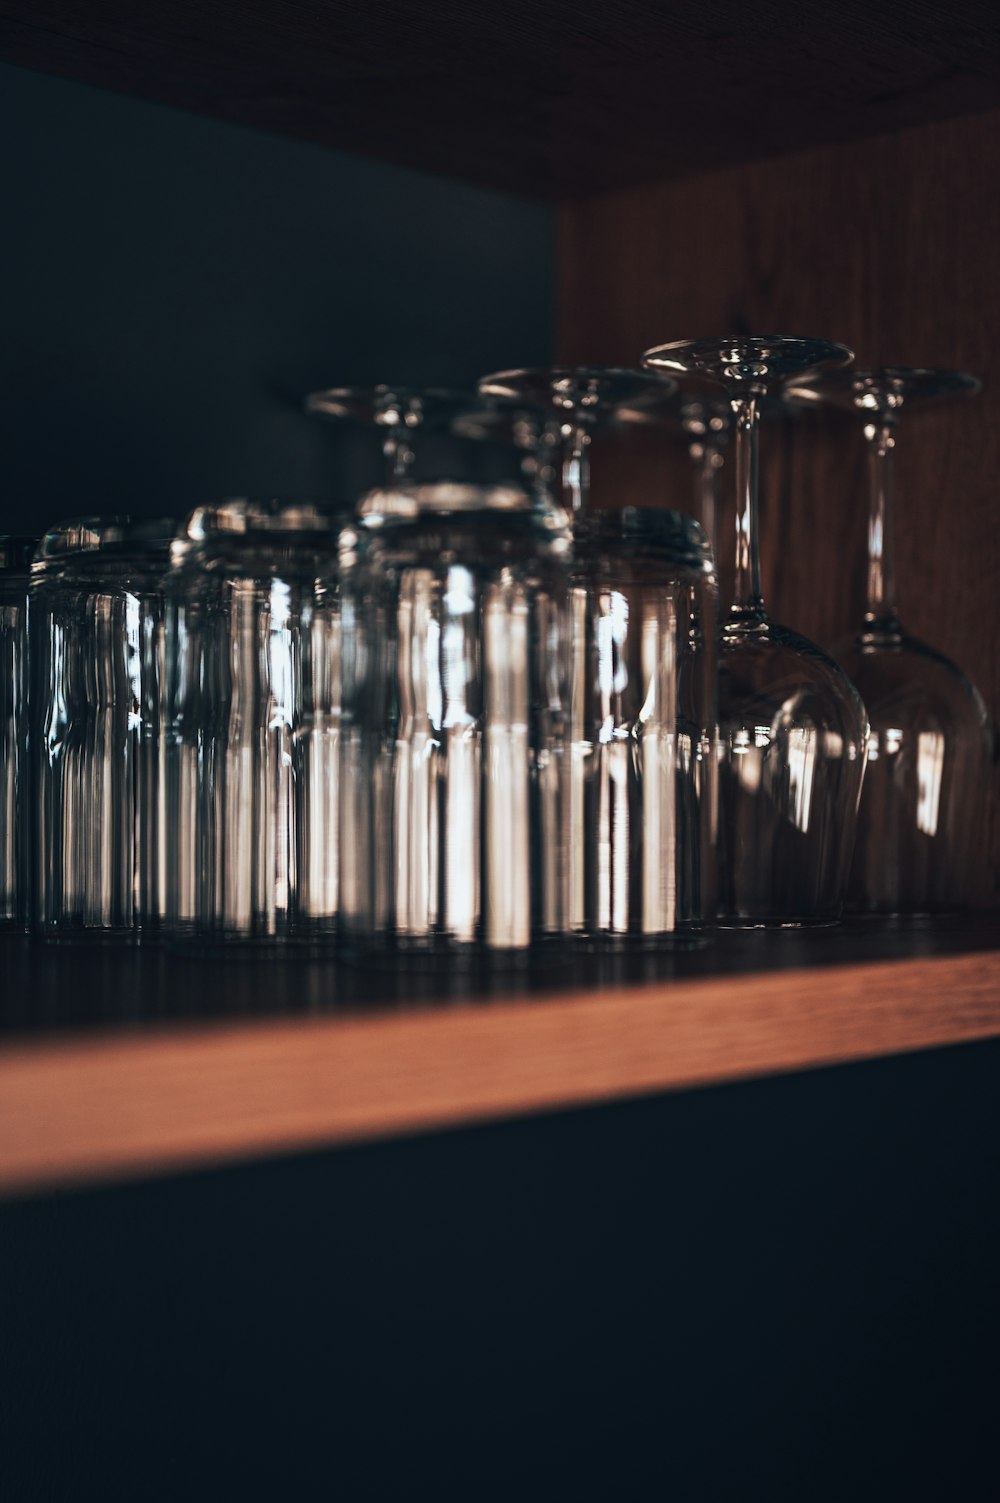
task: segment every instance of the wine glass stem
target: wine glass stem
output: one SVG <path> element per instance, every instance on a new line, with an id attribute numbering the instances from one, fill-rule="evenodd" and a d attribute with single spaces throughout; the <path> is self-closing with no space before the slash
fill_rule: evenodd
<path id="1" fill-rule="evenodd" d="M 751 395 L 733 400 L 735 445 L 734 462 L 737 489 L 735 581 L 731 617 L 763 619 L 764 611 L 761 591 L 758 528 L 758 412 L 756 395 Z"/>
<path id="2" fill-rule="evenodd" d="M 717 552 L 716 526 L 718 473 L 722 460 L 721 451 L 702 436 L 690 444 L 689 451 L 695 470 L 696 514 L 715 557 Z"/>
<path id="3" fill-rule="evenodd" d="M 897 622 L 894 571 L 892 500 L 892 452 L 894 445 L 894 424 L 881 415 L 878 420 L 865 425 L 865 434 L 868 444 L 869 500 L 867 591 L 866 622 L 868 626 L 895 626 Z"/>
<path id="4" fill-rule="evenodd" d="M 406 440 L 405 430 L 400 426 L 393 426 L 387 429 L 383 443 L 383 453 L 386 465 L 387 482 L 390 486 L 403 480 L 408 477 L 413 457 Z"/>
<path id="5" fill-rule="evenodd" d="M 572 514 L 577 514 L 586 509 L 590 491 L 590 473 L 589 448 L 591 436 L 586 426 L 575 422 L 565 447 L 562 468 L 562 486 L 564 497 Z"/>

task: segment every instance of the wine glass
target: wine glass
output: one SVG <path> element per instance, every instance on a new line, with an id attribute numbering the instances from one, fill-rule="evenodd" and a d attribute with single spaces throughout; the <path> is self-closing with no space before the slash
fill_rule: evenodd
<path id="1" fill-rule="evenodd" d="M 867 721 L 861 698 L 843 670 L 808 639 L 768 619 L 761 591 L 758 537 L 758 423 L 761 404 L 777 395 L 792 377 L 848 363 L 853 356 L 846 347 L 823 340 L 775 336 L 688 339 L 647 350 L 642 361 L 655 369 L 713 380 L 727 392 L 733 415 L 737 547 L 734 598 L 722 625 L 720 650 L 719 757 L 720 924 L 738 927 L 795 926 L 836 921 L 842 910 L 864 764 Z"/>
<path id="2" fill-rule="evenodd" d="M 652 405 L 673 399 L 677 383 L 653 372 L 625 368 L 581 367 L 544 367 L 496 373 L 482 378 L 476 385 L 482 397 L 508 405 L 510 410 L 544 415 L 537 436 L 542 443 L 557 447 L 559 454 L 558 486 L 567 510 L 574 516 L 587 509 L 590 498 L 590 448 L 595 431 L 614 424 L 624 412 L 644 402 L 644 411 L 652 411 Z"/>
<path id="3" fill-rule="evenodd" d="M 897 422 L 904 408 L 949 396 L 974 394 L 981 386 L 976 377 L 957 371 L 915 368 L 883 368 L 832 373 L 791 388 L 790 395 L 799 402 L 828 405 L 860 416 L 868 453 L 869 509 L 867 548 L 867 600 L 862 629 L 835 653 L 865 699 L 871 721 L 867 769 L 848 893 L 849 906 L 866 913 L 919 914 L 958 908 L 968 900 L 977 860 L 982 808 L 986 797 L 993 730 L 981 695 L 957 665 L 903 629 L 896 608 L 893 531 L 892 460 Z"/>
<path id="4" fill-rule="evenodd" d="M 715 557 L 719 557 L 718 537 L 720 484 L 733 424 L 731 403 L 722 394 L 698 384 L 680 388 L 673 400 L 664 400 L 661 394 L 645 395 L 616 414 L 620 423 L 670 428 L 683 434 L 694 475 L 694 492 L 692 513 L 700 523 Z M 757 403 L 760 419 L 787 419 L 798 415 L 800 408 L 780 390 Z"/>
<path id="5" fill-rule="evenodd" d="M 593 432 L 618 421 L 626 406 L 644 398 L 652 404 L 674 400 L 674 383 L 645 372 L 588 368 L 504 372 L 479 382 L 484 395 L 556 414 L 562 450 L 559 474 L 572 517 L 573 549 L 570 584 L 570 685 L 567 732 L 569 747 L 566 848 L 569 874 L 569 931 L 603 947 L 659 945 L 703 924 L 714 908 L 714 770 L 716 590 L 713 561 L 700 528 L 690 518 L 662 508 L 593 509 L 588 451 Z"/>
<path id="6" fill-rule="evenodd" d="M 409 476 L 415 458 L 409 441 L 414 432 L 444 425 L 475 401 L 467 394 L 438 388 L 416 389 L 381 384 L 369 387 L 338 387 L 313 392 L 305 398 L 306 413 L 338 421 L 348 421 L 375 426 L 381 434 L 387 484 L 392 485 Z"/>

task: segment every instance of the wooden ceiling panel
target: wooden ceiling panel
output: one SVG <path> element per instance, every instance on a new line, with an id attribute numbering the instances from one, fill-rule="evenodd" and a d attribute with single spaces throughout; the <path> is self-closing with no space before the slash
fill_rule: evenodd
<path id="1" fill-rule="evenodd" d="M 240 0 L 148 0 L 142 7 L 113 0 L 0 0 L 0 59 L 238 123 L 531 196 L 553 199 L 656 181 L 810 145 L 849 139 L 1000 105 L 1000 28 L 992 7 L 976 3 L 886 3 L 768 0 L 743 8 L 657 0 L 508 0 L 496 6 L 460 0 Z"/>

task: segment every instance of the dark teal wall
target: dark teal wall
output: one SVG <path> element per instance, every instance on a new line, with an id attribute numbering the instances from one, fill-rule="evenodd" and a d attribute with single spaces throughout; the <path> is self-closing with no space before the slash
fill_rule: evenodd
<path id="1" fill-rule="evenodd" d="M 315 385 L 355 381 L 467 382 L 485 370 L 549 358 L 552 211 L 533 203 L 203 119 L 14 68 L 0 66 L 0 464 L 0 527 L 35 526 L 90 509 L 180 512 L 196 501 L 230 493 L 348 490 L 359 475 L 358 447 L 346 466 L 325 432 L 299 415 L 298 397 Z"/>

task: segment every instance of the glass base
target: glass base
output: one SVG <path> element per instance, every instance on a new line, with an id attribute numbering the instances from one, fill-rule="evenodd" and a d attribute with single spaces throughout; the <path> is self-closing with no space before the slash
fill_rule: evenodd
<path id="1" fill-rule="evenodd" d="M 31 929 L 32 934 L 47 944 L 63 946 L 129 948 L 137 946 L 140 942 L 140 932 L 135 929 L 91 928 L 80 926 L 36 926 Z"/>
<path id="2" fill-rule="evenodd" d="M 578 953 L 626 954 L 642 954 L 671 953 L 702 948 L 708 943 L 708 933 L 704 924 L 686 926 L 672 931 L 653 934 L 637 933 L 618 933 L 611 931 L 586 932 L 581 931 L 573 935 L 570 942 Z"/>
<path id="3" fill-rule="evenodd" d="M 919 906 L 910 908 L 888 906 L 880 907 L 853 907 L 849 905 L 845 911 L 845 916 L 856 922 L 888 923 L 893 926 L 902 928 L 912 925 L 917 927 L 939 920 L 956 918 L 971 912 L 970 906 L 961 904 Z"/>
<path id="4" fill-rule="evenodd" d="M 764 917 L 721 916 L 715 921 L 718 929 L 730 931 L 769 930 L 793 930 L 836 927 L 841 921 L 839 916 L 822 915 L 796 918 L 785 916 Z"/>

